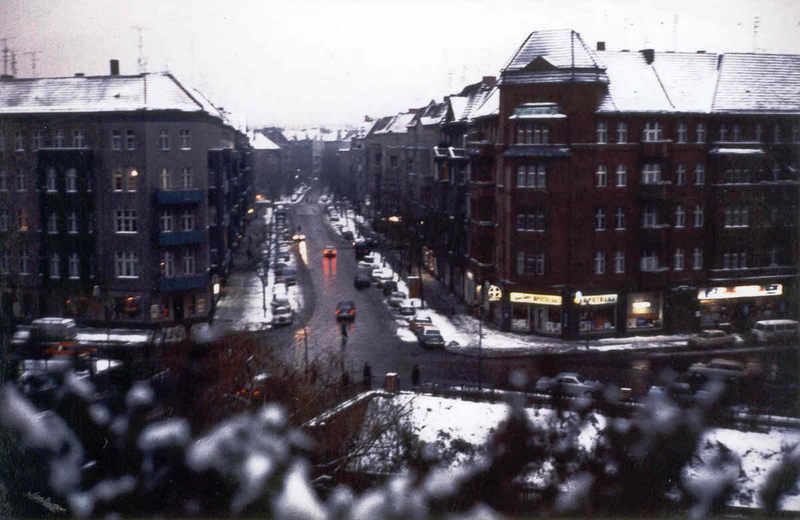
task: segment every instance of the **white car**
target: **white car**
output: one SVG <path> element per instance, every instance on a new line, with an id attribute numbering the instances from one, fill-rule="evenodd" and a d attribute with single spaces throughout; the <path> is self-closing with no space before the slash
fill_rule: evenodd
<path id="1" fill-rule="evenodd" d="M 416 314 L 416 308 L 419 306 L 415 304 L 414 300 L 406 299 L 401 302 L 398 309 L 399 314 L 407 318 L 414 317 Z"/>
<path id="2" fill-rule="evenodd" d="M 388 305 L 392 307 L 399 307 L 403 301 L 407 299 L 407 295 L 403 292 L 398 291 L 394 291 L 388 296 L 387 301 Z"/>
<path id="3" fill-rule="evenodd" d="M 293 314 L 292 309 L 288 306 L 278 306 L 273 311 L 272 325 L 290 325 L 293 321 Z"/>

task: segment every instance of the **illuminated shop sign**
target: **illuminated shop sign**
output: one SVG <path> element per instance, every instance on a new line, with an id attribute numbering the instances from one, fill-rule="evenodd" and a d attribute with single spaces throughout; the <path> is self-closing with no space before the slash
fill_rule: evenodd
<path id="1" fill-rule="evenodd" d="M 753 285 L 729 287 L 714 287 L 706 289 L 701 289 L 698 294 L 698 300 L 713 300 L 722 299 L 745 298 L 783 295 L 783 289 L 781 284 L 771 284 L 767 285 Z"/>
<path id="2" fill-rule="evenodd" d="M 617 303 L 618 298 L 617 294 L 604 294 L 600 295 L 584 295 L 580 297 L 580 305 L 582 306 L 591 305 L 589 306 L 602 305 L 613 304 Z"/>
<path id="3" fill-rule="evenodd" d="M 512 303 L 521 303 L 545 305 L 553 305 L 557 306 L 562 305 L 562 296 L 526 293 L 511 292 L 509 296 Z"/>

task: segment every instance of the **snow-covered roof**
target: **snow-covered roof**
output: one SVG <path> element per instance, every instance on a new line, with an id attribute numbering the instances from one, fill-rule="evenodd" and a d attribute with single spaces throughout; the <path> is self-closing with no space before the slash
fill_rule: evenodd
<path id="1" fill-rule="evenodd" d="M 281 148 L 267 137 L 263 134 L 259 132 L 254 132 L 251 142 L 253 149 L 258 150 L 278 150 Z"/>
<path id="2" fill-rule="evenodd" d="M 764 111 L 777 112 L 800 112 L 800 55 L 759 54 L 749 53 L 729 53 L 722 56 L 719 71 L 719 77 L 713 102 L 712 110 L 716 112 Z"/>
<path id="3" fill-rule="evenodd" d="M 408 125 L 412 122 L 415 116 L 415 112 L 407 112 L 405 113 L 399 113 L 393 116 L 391 120 L 383 129 L 375 131 L 376 134 L 387 133 L 406 133 Z"/>
<path id="4" fill-rule="evenodd" d="M 447 98 L 453 114 L 453 120 L 458 121 L 464 119 L 467 106 L 469 99 L 465 96 L 451 96 Z"/>
<path id="5" fill-rule="evenodd" d="M 333 142 L 342 140 L 343 128 L 312 127 L 305 128 L 288 128 L 283 130 L 283 135 L 290 141 L 301 141 L 305 140 Z"/>
<path id="6" fill-rule="evenodd" d="M 499 114 L 499 88 L 495 87 L 494 86 L 488 94 L 482 104 L 481 104 L 472 112 L 472 119 L 476 119 L 485 117 L 496 116 Z"/>
<path id="7" fill-rule="evenodd" d="M 197 91 L 187 89 L 169 73 L 146 73 L 135 75 L 8 79 L 0 79 L 0 114 L 104 112 L 114 112 L 172 110 L 188 112 L 206 112 L 216 117 L 223 117 L 219 110 Z"/>
<path id="8" fill-rule="evenodd" d="M 592 69 L 600 68 L 595 57 L 578 33 L 570 29 L 535 31 L 531 33 L 506 66 L 503 71 L 512 71 L 525 69 L 536 59 L 544 60 L 553 67 L 561 69 L 566 68 Z"/>

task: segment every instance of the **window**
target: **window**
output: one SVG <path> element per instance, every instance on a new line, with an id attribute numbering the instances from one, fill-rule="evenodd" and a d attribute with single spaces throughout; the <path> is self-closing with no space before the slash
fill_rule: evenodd
<path id="1" fill-rule="evenodd" d="M 700 144 L 701 143 L 705 143 L 706 139 L 706 129 L 704 123 L 698 123 L 696 126 L 696 143 Z"/>
<path id="2" fill-rule="evenodd" d="M 684 250 L 681 248 L 676 248 L 673 257 L 673 270 L 678 271 L 682 271 L 684 268 Z"/>
<path id="3" fill-rule="evenodd" d="M 23 151 L 25 150 L 24 143 L 24 137 L 22 132 L 20 131 L 16 131 L 15 134 L 15 150 L 19 152 L 19 151 Z"/>
<path id="4" fill-rule="evenodd" d="M 52 213 L 48 216 L 47 223 L 47 230 L 48 234 L 58 234 L 58 218 L 56 213 Z"/>
<path id="5" fill-rule="evenodd" d="M 695 247 L 693 251 L 693 258 L 692 262 L 694 270 L 702 269 L 703 261 L 703 252 L 701 248 Z"/>
<path id="6" fill-rule="evenodd" d="M 796 143 L 800 142 L 800 126 L 796 125 L 792 125 L 791 130 L 791 141 L 792 143 Z"/>
<path id="7" fill-rule="evenodd" d="M 78 234 L 78 219 L 77 215 L 74 211 L 69 214 L 67 219 L 68 227 L 68 234 Z"/>
<path id="8" fill-rule="evenodd" d="M 606 229 L 606 216 L 604 208 L 596 208 L 594 212 L 594 227 L 595 231 L 602 231 Z"/>
<path id="9" fill-rule="evenodd" d="M 725 124 L 720 124 L 719 131 L 719 141 L 723 142 L 727 141 L 728 135 L 728 126 Z"/>
<path id="10" fill-rule="evenodd" d="M 650 228 L 657 227 L 658 223 L 658 215 L 656 209 L 650 206 L 644 206 L 642 214 L 642 228 Z"/>
<path id="11" fill-rule="evenodd" d="M 722 181 L 726 184 L 746 184 L 751 182 L 751 178 L 749 168 L 744 168 L 735 167 L 729 168 L 725 171 Z"/>
<path id="12" fill-rule="evenodd" d="M 182 189 L 189 189 L 193 188 L 193 178 L 192 171 L 190 167 L 183 167 L 181 170 L 181 185 Z"/>
<path id="13" fill-rule="evenodd" d="M 545 215 L 544 211 L 537 211 L 527 214 L 517 214 L 517 231 L 532 231 L 541 232 L 545 231 Z"/>
<path id="14" fill-rule="evenodd" d="M 741 227 L 748 227 L 749 223 L 749 208 L 745 205 L 735 205 L 731 206 L 724 207 L 724 227 L 728 228 Z"/>
<path id="15" fill-rule="evenodd" d="M 705 171 L 703 165 L 699 164 L 695 166 L 694 173 L 694 185 L 705 185 Z"/>
<path id="16" fill-rule="evenodd" d="M 755 127 L 755 141 L 758 142 L 762 142 L 763 140 L 763 125 L 759 123 Z"/>
<path id="17" fill-rule="evenodd" d="M 122 151 L 122 135 L 120 130 L 112 130 L 111 135 L 111 147 L 113 151 Z"/>
<path id="18" fill-rule="evenodd" d="M 7 173 L 5 169 L 0 168 L 0 191 L 7 191 L 8 189 Z"/>
<path id="19" fill-rule="evenodd" d="M 130 130 L 126 130 L 126 150 L 131 151 L 135 150 L 135 136 L 134 131 Z"/>
<path id="20" fill-rule="evenodd" d="M 85 144 L 84 131 L 79 129 L 73 131 L 73 148 L 84 148 Z"/>
<path id="21" fill-rule="evenodd" d="M 180 141 L 180 148 L 183 150 L 187 150 L 191 149 L 191 134 L 189 129 L 182 129 L 179 131 Z"/>
<path id="22" fill-rule="evenodd" d="M 546 124 L 536 123 L 537 124 L 529 123 L 521 123 L 517 125 L 517 144 L 549 144 L 549 128 Z"/>
<path id="23" fill-rule="evenodd" d="M 675 220 L 675 225 L 674 223 L 675 228 L 685 228 L 685 212 L 683 206 L 679 204 L 675 208 L 674 214 Z"/>
<path id="24" fill-rule="evenodd" d="M 722 269 L 747 269 L 747 255 L 746 251 L 734 251 L 732 252 L 727 252 L 723 254 L 722 263 Z"/>
<path id="25" fill-rule="evenodd" d="M 173 215 L 167 210 L 162 210 L 159 220 L 159 228 L 161 232 L 172 232 L 174 229 L 174 224 Z"/>
<path id="26" fill-rule="evenodd" d="M 389 157 L 390 161 L 390 167 L 397 167 L 398 165 L 398 157 L 396 156 L 391 156 Z"/>
<path id="27" fill-rule="evenodd" d="M 126 182 L 126 187 L 128 192 L 136 192 L 139 173 L 137 169 L 133 168 L 127 169 Z"/>
<path id="28" fill-rule="evenodd" d="M 138 225 L 137 210 L 115 210 L 115 232 L 119 234 L 128 233 L 137 233 L 138 229 Z"/>
<path id="29" fill-rule="evenodd" d="M 682 186 L 686 184 L 686 172 L 687 170 L 685 164 L 679 163 L 676 168 L 675 175 L 675 184 L 678 186 Z"/>
<path id="30" fill-rule="evenodd" d="M 656 142 L 662 140 L 662 130 L 660 122 L 646 121 L 643 137 L 644 142 Z"/>
<path id="31" fill-rule="evenodd" d="M 627 184 L 627 169 L 625 165 L 619 164 L 616 169 L 616 187 L 625 187 Z"/>
<path id="32" fill-rule="evenodd" d="M 64 143 L 64 135 L 63 130 L 54 130 L 53 137 L 53 148 L 64 148 L 65 144 Z"/>
<path id="33" fill-rule="evenodd" d="M 182 260 L 183 260 L 183 275 L 190 275 L 195 274 L 196 267 L 195 264 L 195 256 L 194 252 L 188 250 L 184 252 Z"/>
<path id="34" fill-rule="evenodd" d="M 27 232 L 29 229 L 29 222 L 27 212 L 25 208 L 18 208 L 17 211 L 17 230 L 20 232 Z"/>
<path id="35" fill-rule="evenodd" d="M 25 191 L 26 188 L 25 175 L 24 171 L 21 167 L 17 169 L 16 182 L 16 191 Z"/>
<path id="36" fill-rule="evenodd" d="M 616 128 L 616 142 L 619 144 L 623 144 L 627 143 L 628 139 L 628 127 L 627 123 L 623 122 L 618 122 Z"/>
<path id="37" fill-rule="evenodd" d="M 542 253 L 533 253 L 517 252 L 517 274 L 521 275 L 525 274 L 544 275 L 545 271 L 545 255 Z"/>
<path id="38" fill-rule="evenodd" d="M 517 187 L 530 187 L 543 189 L 546 188 L 546 170 L 544 165 L 518 165 L 517 182 Z"/>
<path id="39" fill-rule="evenodd" d="M 607 187 L 607 167 L 604 165 L 598 165 L 597 169 L 595 173 L 595 183 L 596 187 Z"/>
<path id="40" fill-rule="evenodd" d="M 80 278 L 80 262 L 79 257 L 77 253 L 73 253 L 69 256 L 68 263 L 68 274 L 69 278 L 74 280 Z"/>
<path id="41" fill-rule="evenodd" d="M 780 125 L 780 124 L 775 123 L 773 127 L 773 141 L 774 143 L 778 143 L 782 142 L 782 129 Z"/>
<path id="42" fill-rule="evenodd" d="M 0 232 L 9 232 L 9 213 L 7 209 L 0 209 Z"/>
<path id="43" fill-rule="evenodd" d="M 702 205 L 696 205 L 693 213 L 694 219 L 694 227 L 699 228 L 703 226 L 704 222 L 704 213 Z"/>
<path id="44" fill-rule="evenodd" d="M 778 254 L 778 252 L 777 248 L 772 247 L 774 248 L 769 249 L 768 254 L 768 265 L 771 266 L 775 266 L 779 265 Z"/>
<path id="45" fill-rule="evenodd" d="M 115 276 L 118 278 L 138 278 L 139 274 L 138 254 L 136 252 L 122 251 L 117 251 L 115 257 Z"/>
<path id="46" fill-rule="evenodd" d="M 181 227 L 182 231 L 190 231 L 194 230 L 195 226 L 194 212 L 191 210 L 183 210 L 180 217 Z"/>
<path id="47" fill-rule="evenodd" d="M 113 191 L 124 191 L 124 171 L 120 168 L 116 168 L 113 172 L 112 178 L 113 184 Z"/>
<path id="48" fill-rule="evenodd" d="M 688 135 L 688 128 L 686 123 L 682 122 L 678 124 L 677 133 L 677 143 L 687 143 Z"/>
<path id="49" fill-rule="evenodd" d="M 601 251 L 596 251 L 594 257 L 594 274 L 605 274 L 605 253 Z"/>
<path id="50" fill-rule="evenodd" d="M 66 192 L 73 193 L 77 192 L 77 171 L 73 168 L 69 168 L 66 173 L 65 178 L 65 184 Z"/>
<path id="51" fill-rule="evenodd" d="M 25 275 L 29 274 L 30 261 L 29 252 L 27 246 L 21 246 L 18 259 L 19 274 Z"/>
<path id="52" fill-rule="evenodd" d="M 60 279 L 60 259 L 59 254 L 55 253 L 50 256 L 50 270 L 49 277 L 52 279 Z"/>
<path id="53" fill-rule="evenodd" d="M 170 140 L 168 130 L 162 128 L 159 132 L 159 149 L 165 151 L 170 149 Z"/>
<path id="54" fill-rule="evenodd" d="M 608 137 L 607 122 L 598 122 L 596 125 L 596 143 L 601 144 L 606 144 L 608 141 Z"/>
<path id="55" fill-rule="evenodd" d="M 34 151 L 38 150 L 43 147 L 42 146 L 42 135 L 41 131 L 36 130 L 33 134 L 32 141 L 32 148 Z"/>
<path id="56" fill-rule="evenodd" d="M 49 167 L 46 172 L 46 190 L 49 192 L 57 192 L 56 172 L 55 168 Z"/>
<path id="57" fill-rule="evenodd" d="M 742 129 L 740 124 L 734 124 L 732 128 L 732 139 L 734 142 L 738 142 L 743 139 L 742 138 Z"/>
<path id="58" fill-rule="evenodd" d="M 661 183 L 661 165 L 657 163 L 645 163 L 642 173 L 642 184 L 648 185 Z"/>
<path id="59" fill-rule="evenodd" d="M 161 263 L 161 271 L 162 275 L 166 277 L 170 277 L 175 276 L 175 268 L 174 257 L 173 253 L 169 251 L 162 252 Z"/>
<path id="60" fill-rule="evenodd" d="M 614 273 L 620 274 L 625 272 L 625 255 L 624 251 L 616 251 L 614 259 Z"/>
<path id="61" fill-rule="evenodd" d="M 91 235 L 94 231 L 94 223 L 95 221 L 93 213 L 88 213 L 86 223 L 87 221 L 87 232 Z"/>
<path id="62" fill-rule="evenodd" d="M 659 260 L 658 256 L 655 252 L 651 251 L 650 252 L 646 252 L 642 255 L 640 263 L 640 270 L 643 272 L 653 272 L 659 270 Z"/>
<path id="63" fill-rule="evenodd" d="M 6 151 L 5 150 L 5 134 L 4 132 L 0 132 L 0 152 Z"/>
<path id="64" fill-rule="evenodd" d="M 615 213 L 615 230 L 624 230 L 626 227 L 626 212 L 624 208 L 618 207 Z"/>
<path id="65" fill-rule="evenodd" d="M 8 250 L 4 250 L 0 256 L 0 274 L 8 274 L 10 271 L 10 254 Z"/>
<path id="66" fill-rule="evenodd" d="M 213 225 L 212 226 L 217 224 L 218 216 L 218 211 L 216 206 L 209 206 L 209 215 L 208 219 L 209 225 Z"/>
<path id="67" fill-rule="evenodd" d="M 160 178 L 160 188 L 164 190 L 168 190 L 172 188 L 171 176 L 171 172 L 168 168 L 164 167 L 161 171 Z"/>

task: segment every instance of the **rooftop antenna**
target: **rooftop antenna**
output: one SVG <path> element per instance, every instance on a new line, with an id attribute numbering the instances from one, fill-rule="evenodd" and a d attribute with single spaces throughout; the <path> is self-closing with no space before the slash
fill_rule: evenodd
<path id="1" fill-rule="evenodd" d="M 2 43 L 3 67 L 3 75 L 8 75 L 9 55 L 11 51 L 8 47 L 8 41 L 14 38 L 12 37 L 3 37 L 5 38 L 0 38 L 0 40 Z"/>
<path id="2" fill-rule="evenodd" d="M 11 66 L 12 76 L 16 76 L 18 75 L 17 66 L 16 51 L 12 50 L 11 51 Z"/>
<path id="3" fill-rule="evenodd" d="M 760 17 L 755 15 L 753 23 L 753 53 L 758 52 L 758 46 L 757 41 L 758 33 L 760 26 Z"/>
<path id="4" fill-rule="evenodd" d="M 139 73 L 141 74 L 146 72 L 147 64 L 146 59 L 144 55 L 143 49 L 144 41 L 143 36 L 143 32 L 145 28 L 141 26 L 132 26 L 131 28 L 137 31 L 138 41 L 138 57 L 137 62 Z"/>
<path id="5" fill-rule="evenodd" d="M 31 67 L 32 77 L 35 78 L 37 77 L 36 70 L 37 62 L 38 60 L 37 55 L 41 53 L 41 51 L 28 51 L 21 54 L 31 57 Z"/>

